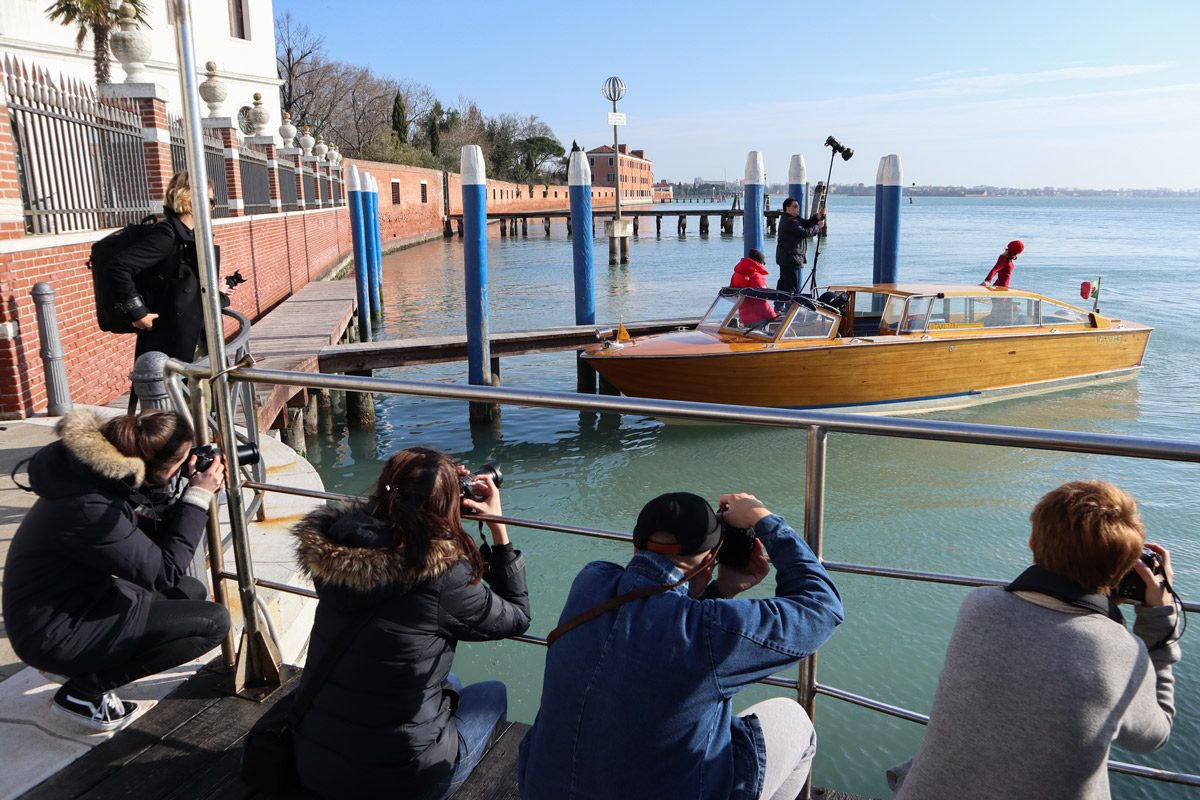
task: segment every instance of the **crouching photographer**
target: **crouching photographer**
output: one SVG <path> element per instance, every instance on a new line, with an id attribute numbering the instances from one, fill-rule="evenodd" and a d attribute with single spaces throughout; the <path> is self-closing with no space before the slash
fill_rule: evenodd
<path id="1" fill-rule="evenodd" d="M 391 455 L 369 500 L 335 504 L 313 511 L 293 529 L 299 565 L 312 579 L 319 598 L 305 668 L 298 691 L 272 709 L 278 718 L 255 726 L 282 725 L 286 714 L 293 734 L 299 783 L 309 792 L 328 798 L 402 796 L 440 800 L 455 792 L 477 764 L 495 726 L 507 713 L 505 685 L 495 680 L 463 686 L 451 672 L 457 642 L 496 640 L 523 633 L 531 622 L 523 558 L 512 548 L 505 524 L 488 520 L 491 539 L 488 565 L 462 524 L 463 509 L 494 516 L 502 515 L 498 469 L 472 473 L 440 451 L 417 446 Z M 243 778 L 254 781 L 243 762 Z"/>
<path id="2" fill-rule="evenodd" d="M 1111 743 L 1137 753 L 1156 751 L 1168 742 L 1174 714 L 1172 665 L 1180 659 L 1178 619 L 1169 551 L 1159 545 L 1145 543 L 1145 529 L 1132 496 L 1104 481 L 1073 481 L 1045 494 L 1031 513 L 1033 565 L 1006 587 L 986 587 L 973 590 L 963 603 L 940 676 L 927 731 L 915 758 L 887 772 L 895 798 L 958 797 L 1109 797 L 1107 762 Z M 1113 596 L 1134 600 L 1135 620 L 1131 636 Z"/>
<path id="3" fill-rule="evenodd" d="M 721 519 L 704 499 L 691 493 L 669 493 L 653 499 L 642 509 L 633 532 L 634 556 L 626 566 L 593 561 L 575 579 L 557 628 L 550 633 L 540 711 L 520 747 L 519 778 L 523 800 L 573 798 L 692 798 L 714 800 L 795 799 L 805 783 L 816 747 L 815 731 L 803 707 L 789 698 L 773 698 L 734 715 L 733 698 L 740 690 L 809 656 L 830 637 L 844 614 L 838 592 L 814 553 L 781 516 L 774 515 L 751 494 L 730 494 L 720 497 Z M 732 599 L 767 578 L 773 564 L 778 575 L 774 598 Z M 715 564 L 734 530 L 740 529 L 745 558 Z"/>
<path id="4" fill-rule="evenodd" d="M 37 452 L 30 461 L 29 481 L 38 498 L 15 534 L 7 556 L 3 587 L 3 618 L 15 652 L 26 663 L 66 682 L 50 702 L 56 711 L 91 730 L 114 731 L 131 721 L 138 704 L 120 699 L 114 689 L 190 661 L 216 646 L 226 635 L 230 622 L 226 608 L 206 600 L 207 587 L 185 573 L 205 532 L 211 500 L 224 481 L 224 466 L 218 454 L 205 469 L 197 469 L 190 451 L 192 427 L 173 411 L 157 410 L 105 420 L 92 410 L 80 408 L 65 415 L 55 428 L 60 439 Z M 176 503 L 171 485 L 186 480 L 187 486 Z M 155 513 L 134 513 L 144 507 Z"/>

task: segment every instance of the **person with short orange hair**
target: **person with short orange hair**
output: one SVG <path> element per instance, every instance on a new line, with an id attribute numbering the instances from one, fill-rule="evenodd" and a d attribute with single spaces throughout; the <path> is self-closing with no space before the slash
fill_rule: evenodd
<path id="1" fill-rule="evenodd" d="M 1145 529 L 1134 498 L 1113 484 L 1098 480 L 1068 482 L 1045 495 L 1031 513 L 1034 564 L 1009 585 L 978 588 L 965 598 L 948 649 L 925 736 L 916 757 L 887 771 L 894 798 L 956 797 L 973 798 L 1045 797 L 1105 800 L 1110 797 L 1106 765 L 1112 742 L 1132 752 L 1155 752 L 1168 742 L 1174 714 L 1172 665 L 1180 659 L 1169 552 L 1159 544 L 1145 544 Z M 1112 595 L 1135 593 L 1125 583 L 1132 569 L 1142 582 L 1134 609 L 1136 617 L 1131 636 Z M 1146 560 L 1158 561 L 1153 571 Z"/>

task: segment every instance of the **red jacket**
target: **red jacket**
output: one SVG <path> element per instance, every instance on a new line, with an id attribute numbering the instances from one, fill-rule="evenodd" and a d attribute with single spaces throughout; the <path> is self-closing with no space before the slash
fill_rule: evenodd
<path id="1" fill-rule="evenodd" d="M 736 288 L 768 288 L 766 279 L 767 271 L 765 267 L 749 258 L 742 258 L 735 267 L 729 286 Z M 749 326 L 775 317 L 775 313 L 770 303 L 766 300 L 751 298 L 744 298 L 739 309 L 740 321 L 742 325 Z"/>
<path id="2" fill-rule="evenodd" d="M 994 286 L 1009 287 L 1011 274 L 1014 267 L 1014 261 L 1012 255 L 1006 250 L 998 259 L 995 265 L 984 280 L 989 281 L 995 276 Z"/>

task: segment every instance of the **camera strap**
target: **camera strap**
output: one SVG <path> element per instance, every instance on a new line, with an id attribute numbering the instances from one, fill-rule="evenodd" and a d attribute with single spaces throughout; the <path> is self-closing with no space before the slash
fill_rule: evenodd
<path id="1" fill-rule="evenodd" d="M 547 646 L 551 645 L 566 632 L 586 622 L 601 616 L 611 610 L 635 600 L 665 592 L 688 582 L 714 563 L 720 546 L 717 546 L 706 557 L 702 562 L 683 576 L 680 580 L 670 584 L 660 584 L 640 587 L 611 598 L 559 625 L 547 635 Z"/>
<path id="2" fill-rule="evenodd" d="M 1062 576 L 1033 564 L 1004 589 L 1009 592 L 1030 591 L 1044 594 L 1086 611 L 1103 615 L 1122 625 L 1126 622 L 1112 597 L 1089 591 Z"/>

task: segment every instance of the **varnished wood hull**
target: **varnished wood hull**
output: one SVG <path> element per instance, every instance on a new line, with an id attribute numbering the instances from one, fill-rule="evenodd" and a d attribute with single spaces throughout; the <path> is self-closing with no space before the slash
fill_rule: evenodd
<path id="1" fill-rule="evenodd" d="M 633 343 L 620 350 L 589 349 L 584 356 L 598 372 L 627 395 L 662 399 L 793 408 L 834 409 L 870 413 L 888 413 L 955 407 L 1137 373 L 1153 329 L 1140 326 L 1132 328 L 1087 329 L 1068 332 L 1038 331 L 976 337 L 878 337 L 873 341 L 835 340 L 813 346 L 765 348 L 731 345 L 711 336 L 714 346 L 700 344 L 703 333 L 678 334 L 680 346 L 671 354 L 670 335 L 657 337 L 652 344 Z"/>

